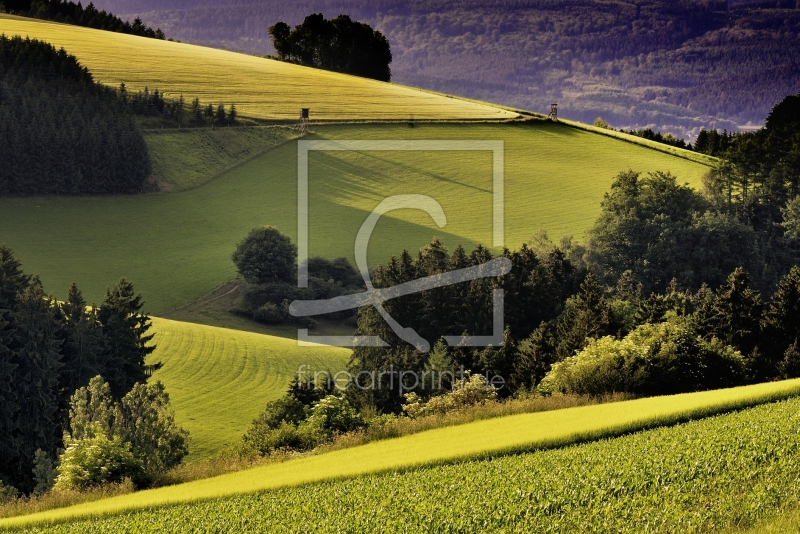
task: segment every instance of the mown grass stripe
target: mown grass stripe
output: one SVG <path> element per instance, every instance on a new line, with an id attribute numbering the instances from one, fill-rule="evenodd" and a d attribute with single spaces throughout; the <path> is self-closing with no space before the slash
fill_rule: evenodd
<path id="1" fill-rule="evenodd" d="M 183 503 L 330 480 L 343 479 L 369 474 L 409 469 L 567 445 L 695 419 L 789 397 L 800 393 L 800 379 L 770 383 L 714 391 L 641 399 L 610 404 L 587 406 L 555 411 L 517 415 L 428 431 L 418 434 L 313 456 L 309 456 L 204 480 L 122 496 L 95 502 L 0 521 L 0 528 L 111 514 L 131 510 Z"/>

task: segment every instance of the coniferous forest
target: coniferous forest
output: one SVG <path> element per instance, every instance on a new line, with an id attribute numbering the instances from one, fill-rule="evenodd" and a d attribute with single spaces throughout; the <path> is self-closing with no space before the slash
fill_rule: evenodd
<path id="1" fill-rule="evenodd" d="M 24 492 L 32 491 L 36 482 L 33 471 L 37 454 L 53 460 L 63 446 L 63 433 L 69 426 L 70 399 L 78 388 L 87 386 L 93 377 L 100 375 L 109 383 L 111 395 L 118 400 L 126 395 L 135 385 L 146 380 L 144 359 L 155 349 L 147 344 L 152 338 L 149 317 L 141 312 L 141 296 L 136 294 L 131 283 L 123 279 L 109 289 L 101 306 L 88 306 L 79 289 L 73 284 L 65 301 L 59 302 L 45 291 L 38 277 L 25 274 L 20 263 L 6 246 L 0 246 L 0 467 L 0 479 Z"/>
<path id="2" fill-rule="evenodd" d="M 75 194 L 131 193 L 140 192 L 151 171 L 148 149 L 132 117 L 115 91 L 96 83 L 86 68 L 81 66 L 75 57 L 46 43 L 35 40 L 0 36 L 0 138 L 6 140 L 0 147 L 0 195 Z"/>
<path id="3" fill-rule="evenodd" d="M 142 23 L 141 19 L 136 18 L 133 23 L 123 20 L 109 12 L 97 9 L 91 1 L 85 8 L 79 3 L 61 0 L 7 0 L 2 4 L 7 12 L 45 20 L 49 20 L 109 31 L 159 39 L 165 39 L 164 33 L 159 29 L 154 30 L 150 27 Z"/>

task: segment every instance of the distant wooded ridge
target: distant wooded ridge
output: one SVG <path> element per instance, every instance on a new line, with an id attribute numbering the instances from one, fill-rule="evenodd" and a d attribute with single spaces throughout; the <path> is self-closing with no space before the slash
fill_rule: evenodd
<path id="1" fill-rule="evenodd" d="M 744 4 L 730 11 L 726 1 L 668 1 L 528 0 L 519 2 L 462 0 L 371 1 L 361 0 L 258 0 L 245 4 L 224 0 L 217 2 L 178 0 L 135 2 L 127 0 L 98 0 L 97 5 L 132 16 L 139 14 L 147 24 L 156 25 L 178 40 L 261 55 L 275 53 L 266 29 L 280 20 L 293 27 L 313 12 L 330 18 L 345 13 L 383 33 L 392 45 L 392 78 L 394 82 L 546 113 L 551 102 L 559 102 L 559 115 L 591 124 L 599 115 L 617 129 L 653 129 L 692 141 L 703 127 L 737 131 L 740 124 L 762 125 L 771 107 L 800 86 L 800 47 L 795 46 L 800 29 L 800 11 L 794 2 L 770 0 L 770 9 Z"/>

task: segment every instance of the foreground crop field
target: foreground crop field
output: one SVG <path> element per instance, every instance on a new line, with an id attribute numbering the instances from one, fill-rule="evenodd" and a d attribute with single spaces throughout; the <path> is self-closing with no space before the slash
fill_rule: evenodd
<path id="1" fill-rule="evenodd" d="M 31 528 L 28 532 L 86 533 L 115 531 L 160 532 L 335 532 L 538 532 L 567 533 L 582 532 L 637 533 L 708 532 L 752 524 L 784 507 L 800 504 L 800 465 L 796 460 L 800 447 L 800 398 L 734 413 L 604 441 L 562 449 L 341 481 L 119 515 L 97 520 L 86 520 L 44 528 Z"/>
<path id="2" fill-rule="evenodd" d="M 163 381 L 170 395 L 178 423 L 190 432 L 190 461 L 205 457 L 240 439 L 248 425 L 263 409 L 265 403 L 283 395 L 300 365 L 310 365 L 315 369 L 343 370 L 351 352 L 346 349 L 327 347 L 298 347 L 296 342 L 288 339 L 240 331 L 154 318 L 153 327 L 157 349 L 149 358 L 149 362 L 163 362 L 163 368 L 155 372 L 152 379 Z"/>
<path id="3" fill-rule="evenodd" d="M 274 148 L 201 186 L 184 192 L 132 196 L 65 198 L 0 198 L 0 242 L 12 248 L 28 272 L 40 273 L 47 289 L 61 298 L 74 280 L 90 300 L 100 301 L 107 285 L 126 275 L 144 295 L 150 313 L 163 313 L 197 299 L 236 274 L 230 256 L 236 245 L 254 225 L 273 224 L 296 240 L 297 216 L 297 142 L 289 142 Z M 505 244 L 516 249 L 542 228 L 557 240 L 566 234 L 580 238 L 598 215 L 601 201 L 616 173 L 631 168 L 641 171 L 669 170 L 682 180 L 698 187 L 706 166 L 634 144 L 560 125 L 539 121 L 530 123 L 480 124 L 356 125 L 318 127 L 310 139 L 392 139 L 503 140 L 505 144 Z M 355 235 L 368 214 L 386 195 L 413 193 L 430 195 L 442 204 L 449 222 L 440 230 L 426 214 L 408 209 L 391 213 L 379 223 L 370 242 L 370 262 L 379 263 L 406 247 L 413 251 L 429 242 L 433 235 L 441 236 L 447 247 L 480 243 L 491 245 L 492 158 L 489 152 L 349 153 L 312 152 L 309 160 L 310 253 L 329 257 L 352 256 Z M 186 144 L 174 141 L 178 133 L 147 135 L 148 140 L 162 162 L 183 162 Z M 179 168 L 169 167 L 171 175 L 181 174 Z"/>
<path id="4" fill-rule="evenodd" d="M 724 390 L 645 399 L 505 417 L 439 429 L 314 456 L 309 456 L 204 480 L 127 495 L 63 509 L 0 521 L 0 527 L 69 519 L 201 500 L 351 477 L 562 446 L 680 422 L 797 395 L 800 391 L 800 379 Z M 647 477 L 629 466 L 597 461 L 596 470 L 610 469 L 611 483 L 601 479 L 596 485 L 607 493 L 595 494 L 578 484 L 577 473 L 584 477 L 592 458 L 599 458 L 589 450 L 569 455 L 563 468 L 576 474 L 536 489 L 529 484 L 509 485 L 507 475 L 496 477 L 496 491 L 506 492 L 504 496 L 484 501 L 488 494 L 474 485 L 468 471 L 439 486 L 444 495 L 429 497 L 425 491 L 374 489 L 375 502 L 343 489 L 360 482 L 344 482 L 331 492 L 330 483 L 310 491 L 328 493 L 332 501 L 348 508 L 346 513 L 405 521 L 416 516 L 407 502 L 391 503 L 392 498 L 405 494 L 409 499 L 422 499 L 433 511 L 439 506 L 455 506 L 454 491 L 465 491 L 473 496 L 462 503 L 478 501 L 474 510 L 459 517 L 463 522 L 478 517 L 477 525 L 509 520 L 506 511 L 525 502 L 521 509 L 513 512 L 525 520 L 525 510 L 549 494 L 550 489 L 565 492 L 573 501 L 543 501 L 542 512 L 549 510 L 563 521 L 574 515 L 568 512 L 572 506 L 596 507 L 599 514 L 623 504 L 629 516 L 638 510 L 636 503 L 627 508 L 629 500 L 613 498 L 632 489 L 650 495 L 651 490 L 671 480 L 670 470 Z M 781 433 L 799 426 L 796 400 L 791 405 L 793 418 L 767 413 L 777 430 L 759 442 L 735 432 L 720 432 L 718 427 L 703 439 L 687 440 L 685 435 L 650 453 L 626 451 L 614 457 L 626 461 L 646 461 L 657 467 L 662 456 L 675 449 L 676 441 L 684 447 L 676 452 L 690 455 L 702 451 L 715 457 L 726 451 L 736 454 L 730 460 L 723 455 L 723 461 L 766 462 L 781 460 L 775 472 L 787 462 L 782 448 L 777 456 L 769 439 L 781 439 Z M 208 527 L 212 530 L 251 530 L 259 525 L 247 526 L 240 521 L 268 521 L 270 517 L 282 517 L 290 532 L 296 529 L 299 521 L 307 521 L 306 514 L 327 500 L 314 501 L 306 487 L 295 491 L 305 505 L 290 505 L 273 516 L 267 511 L 225 514 L 226 500 L 206 516 L 229 524 Z M 716 468 L 688 460 L 683 467 L 701 478 L 718 473 Z M 752 470 L 734 467 L 727 477 L 752 476 Z M 739 456 L 736 447 L 761 451 L 757 457 Z M 369 494 L 381 478 L 367 478 L 363 490 Z M 676 488 L 662 495 L 681 501 L 683 493 Z M 417 519 L 430 526 L 435 517 L 426 512 Z M 385 529 L 400 531 L 403 524 L 385 523 Z M 798 435 L 788 438 L 793 452 L 800 439 Z M 163 528 L 168 528 L 169 517 L 154 520 Z M 514 466 L 511 471 L 520 476 L 526 466 Z M 601 505 L 600 495 L 609 497 L 609 508 Z M 627 489 L 626 477 L 633 477 L 637 484 Z M 451 474 L 464 471 L 463 466 L 457 466 L 452 468 Z M 325 521 L 337 521 L 343 516 L 331 515 Z M 341 524 L 356 528 L 364 523 L 356 522 Z M 314 512 L 322 515 L 331 512 L 323 507 Z M 184 529 L 179 520 L 172 522 L 176 529 Z M 421 527 L 408 527 L 409 532 L 420 531 Z M 745 430 L 761 433 L 754 425 Z M 721 450 L 708 450 L 721 442 Z M 735 446 L 726 448 L 727 440 L 732 440 Z M 364 528 L 367 532 L 376 530 L 374 525 Z M 292 490 L 284 490 L 281 494 L 291 495 Z M 387 499 L 376 497 L 380 495 L 393 495 Z M 480 472 L 486 464 L 476 464 Z M 439 484 L 435 475 L 430 482 Z M 683 478 L 678 476 L 678 489 Z"/>
<path id="5" fill-rule="evenodd" d="M 28 36 L 49 42 L 58 48 L 63 47 L 91 71 L 97 81 L 114 86 L 124 83 L 132 90 L 158 89 L 170 97 L 177 98 L 181 93 L 189 100 L 198 97 L 204 103 L 235 103 L 241 116 L 274 119 L 297 119 L 301 107 L 311 107 L 314 119 L 513 119 L 518 114 L 491 105 L 450 98 L 417 89 L 210 48 L 127 35 L 50 22 L 0 15 L 0 34 Z"/>

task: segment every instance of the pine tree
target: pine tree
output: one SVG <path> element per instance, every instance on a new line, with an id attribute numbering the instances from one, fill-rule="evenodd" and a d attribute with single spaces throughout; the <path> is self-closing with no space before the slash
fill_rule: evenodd
<path id="1" fill-rule="evenodd" d="M 715 296 L 710 320 L 713 334 L 719 339 L 725 343 L 739 349 L 745 355 L 749 354 L 756 346 L 760 332 L 760 321 L 762 305 L 760 294 L 752 287 L 747 273 L 742 268 L 737 268 L 728 278 L 726 283 L 718 289 Z"/>
<path id="2" fill-rule="evenodd" d="M 616 334 L 620 325 L 616 324 L 611 308 L 603 296 L 603 292 L 595 277 L 590 272 L 581 286 L 581 292 L 573 298 L 558 323 L 558 343 L 556 351 L 559 360 L 575 355 L 575 351 L 584 349 L 588 340 Z"/>
<path id="3" fill-rule="evenodd" d="M 13 383 L 19 409 L 16 415 L 13 432 L 16 444 L 15 473 L 18 488 L 27 491 L 32 490 L 32 472 L 36 450 L 40 449 L 53 455 L 60 438 L 58 419 L 58 376 L 61 367 L 55 305 L 51 297 L 46 295 L 38 278 L 34 278 L 31 283 L 19 296 L 17 308 L 13 313 L 14 332 L 13 337 L 13 361 L 15 365 Z"/>
<path id="4" fill-rule="evenodd" d="M 529 389 L 537 386 L 550 370 L 552 365 L 556 360 L 556 344 L 550 324 L 542 322 L 538 328 L 526 339 L 519 343 L 513 372 L 510 378 L 510 387 L 514 390 L 525 388 Z"/>
<path id="5" fill-rule="evenodd" d="M 228 120 L 229 124 L 234 125 L 236 125 L 237 121 L 237 111 L 235 105 L 236 104 L 231 104 L 229 113 L 228 114 Z"/>
<path id="6" fill-rule="evenodd" d="M 768 308 L 765 313 L 764 324 L 765 339 L 768 343 L 769 350 L 775 355 L 782 354 L 792 344 L 800 340 L 800 266 L 794 266 L 790 271 L 779 283 L 770 300 Z"/>
<path id="7" fill-rule="evenodd" d="M 149 316 L 141 312 L 142 306 L 141 295 L 135 294 L 133 285 L 124 278 L 107 290 L 105 299 L 98 311 L 98 319 L 101 325 L 103 337 L 102 365 L 106 371 L 106 378 L 111 387 L 112 394 L 118 399 L 125 395 L 135 383 L 145 382 L 146 378 L 144 370 L 146 357 L 155 350 L 155 346 L 146 345 L 154 336 L 146 334 L 152 325 Z"/>
<path id="8" fill-rule="evenodd" d="M 214 116 L 215 122 L 218 126 L 225 126 L 227 122 L 225 109 L 224 104 L 220 103 L 217 108 Z"/>
<path id="9" fill-rule="evenodd" d="M 60 416 L 62 423 L 66 423 L 68 416 L 69 399 L 76 390 L 87 385 L 92 377 L 105 374 L 100 358 L 103 339 L 97 316 L 97 309 L 93 306 L 87 310 L 86 302 L 74 282 L 69 289 L 66 301 L 59 306 L 60 315 L 62 326 L 59 332 L 59 338 L 63 340 L 62 351 L 63 368 L 60 375 Z"/>

